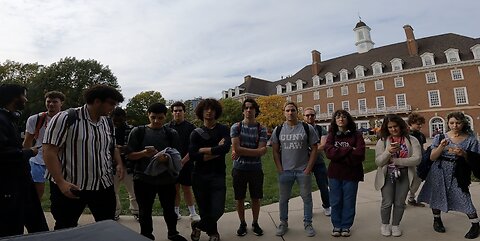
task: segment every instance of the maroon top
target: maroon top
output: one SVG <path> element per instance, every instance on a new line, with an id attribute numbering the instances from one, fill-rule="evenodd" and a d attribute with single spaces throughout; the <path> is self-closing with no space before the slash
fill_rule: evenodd
<path id="1" fill-rule="evenodd" d="M 364 181 L 362 162 L 365 160 L 365 143 L 362 135 L 359 131 L 351 132 L 345 133 L 338 132 L 336 133 L 329 132 L 325 147 L 325 151 L 326 155 L 331 161 L 328 168 L 328 177 L 330 178 L 351 181 Z M 352 148 L 355 147 L 355 150 Z"/>

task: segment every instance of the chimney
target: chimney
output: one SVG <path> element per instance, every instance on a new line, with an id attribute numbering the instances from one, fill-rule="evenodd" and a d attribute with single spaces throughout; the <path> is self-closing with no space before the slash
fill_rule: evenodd
<path id="1" fill-rule="evenodd" d="M 316 50 L 312 50 L 312 75 L 314 75 L 314 76 L 319 74 L 321 69 L 320 62 L 321 64 L 321 53 Z"/>
<path id="2" fill-rule="evenodd" d="M 251 80 L 252 76 L 251 78 L 251 75 L 246 75 L 244 78 L 244 82 L 246 83 Z"/>
<path id="3" fill-rule="evenodd" d="M 407 25 L 403 26 L 403 27 L 405 31 L 408 51 L 410 56 L 417 56 L 418 54 L 418 45 L 417 45 L 413 31 L 413 29 L 410 25 Z"/>

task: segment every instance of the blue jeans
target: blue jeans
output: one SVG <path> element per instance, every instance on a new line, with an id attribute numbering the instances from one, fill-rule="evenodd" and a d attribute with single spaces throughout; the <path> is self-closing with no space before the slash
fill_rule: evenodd
<path id="1" fill-rule="evenodd" d="M 287 170 L 289 171 L 284 171 L 279 174 L 279 190 L 280 198 L 279 196 L 280 221 L 284 222 L 288 221 L 288 203 L 291 196 L 291 192 L 294 182 L 297 181 L 300 190 L 300 194 L 302 198 L 304 205 L 304 223 L 309 225 L 312 221 L 312 217 L 313 207 L 311 191 L 311 175 L 306 175 L 301 171 Z"/>
<path id="2" fill-rule="evenodd" d="M 315 163 L 314 168 L 313 166 L 312 173 L 314 174 L 317 185 L 320 191 L 320 195 L 322 202 L 322 207 L 325 208 L 330 208 L 329 191 L 328 185 L 327 170 L 324 162 L 319 162 L 321 163 Z"/>
<path id="3" fill-rule="evenodd" d="M 330 195 L 331 213 L 331 220 L 334 228 L 349 229 L 353 225 L 354 217 L 355 217 L 356 199 L 358 188 L 358 181 L 348 181 L 336 179 L 329 178 Z"/>

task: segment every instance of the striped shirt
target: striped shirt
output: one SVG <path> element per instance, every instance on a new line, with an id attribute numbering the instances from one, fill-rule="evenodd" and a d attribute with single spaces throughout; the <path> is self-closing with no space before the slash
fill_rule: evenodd
<path id="1" fill-rule="evenodd" d="M 91 120 L 86 104 L 84 106 L 76 108 L 78 119 L 71 126 L 67 126 L 68 111 L 63 111 L 54 116 L 47 127 L 43 141 L 44 144 L 51 144 L 60 148 L 59 157 L 62 167 L 62 173 L 65 180 L 78 186 L 82 190 L 97 190 L 113 185 L 113 171 L 112 158 L 110 152 L 110 148 L 114 143 L 111 132 L 107 117 L 101 116 L 97 123 Z M 47 171 L 47 178 L 53 179 Z"/>

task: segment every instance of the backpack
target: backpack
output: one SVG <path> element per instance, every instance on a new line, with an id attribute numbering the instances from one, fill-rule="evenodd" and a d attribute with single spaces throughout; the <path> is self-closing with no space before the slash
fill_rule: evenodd
<path id="1" fill-rule="evenodd" d="M 47 112 L 40 112 L 42 113 L 38 113 L 37 116 L 35 127 L 34 135 L 33 139 L 36 140 L 38 138 L 40 129 L 41 129 L 44 124 L 45 124 L 47 116 Z"/>
<path id="2" fill-rule="evenodd" d="M 420 163 L 417 167 L 417 176 L 423 180 L 425 180 L 428 174 L 433 163 L 434 162 L 430 159 L 431 151 L 432 153 L 432 148 L 430 145 L 423 154 L 421 162 Z M 440 134 L 439 138 L 439 142 L 443 140 L 445 137 L 445 135 L 444 134 Z"/>

